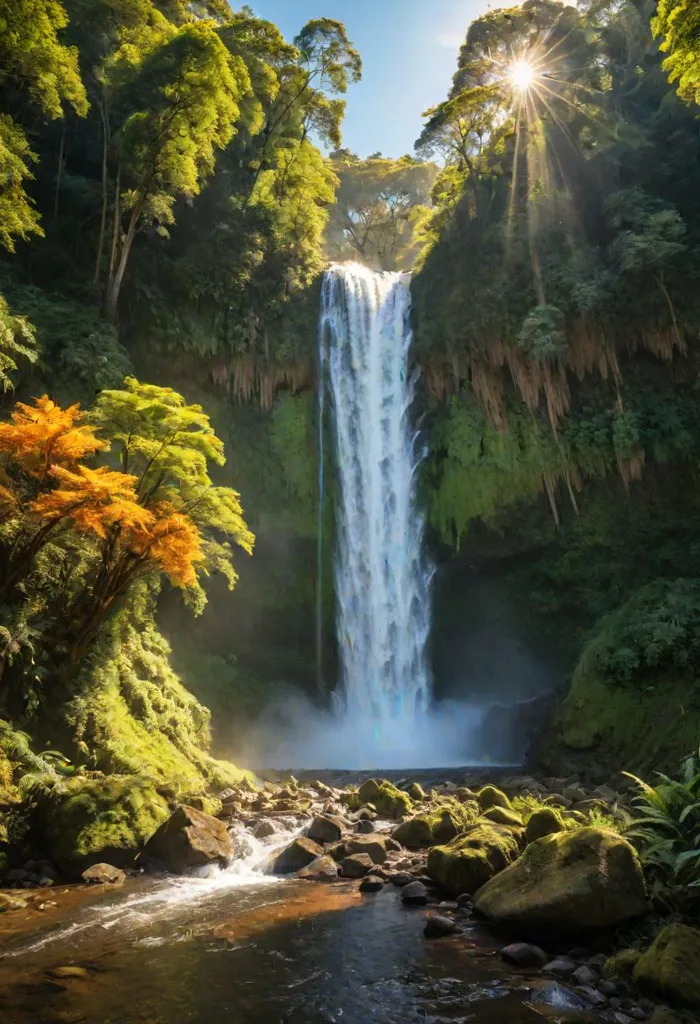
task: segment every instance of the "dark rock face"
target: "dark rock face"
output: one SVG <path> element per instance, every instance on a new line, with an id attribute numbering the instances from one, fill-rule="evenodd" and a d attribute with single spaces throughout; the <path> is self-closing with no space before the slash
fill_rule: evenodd
<path id="1" fill-rule="evenodd" d="M 342 859 L 341 866 L 343 877 L 354 878 L 361 878 L 371 872 L 375 865 L 370 856 L 366 853 L 354 853 Z"/>
<path id="2" fill-rule="evenodd" d="M 85 870 L 82 874 L 83 881 L 88 884 L 106 884 L 114 886 L 119 886 L 123 884 L 126 878 L 125 872 L 120 869 L 105 863 L 98 863 Z"/>
<path id="3" fill-rule="evenodd" d="M 233 843 L 223 822 L 191 807 L 180 805 L 147 841 L 143 856 L 156 858 L 164 863 L 169 871 L 180 874 L 211 864 L 217 864 L 222 867 L 227 866 L 233 855 Z"/>
<path id="4" fill-rule="evenodd" d="M 277 874 L 290 874 L 299 871 L 324 854 L 323 848 L 311 839 L 303 836 L 297 838 L 276 856 L 272 865 L 272 873 Z"/>

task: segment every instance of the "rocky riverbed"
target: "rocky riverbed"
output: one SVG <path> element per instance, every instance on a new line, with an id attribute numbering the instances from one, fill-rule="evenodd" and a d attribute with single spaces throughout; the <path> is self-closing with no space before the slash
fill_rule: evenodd
<path id="1" fill-rule="evenodd" d="M 651 912 L 637 855 L 615 829 L 631 799 L 629 781 L 620 776 L 595 785 L 579 778 L 543 779 L 465 774 L 449 780 L 365 779 L 357 786 L 329 775 L 322 779 L 269 778 L 257 790 L 244 785 L 220 794 L 221 810 L 216 817 L 191 807 L 178 807 L 125 870 L 108 864 L 92 865 L 83 872 L 86 885 L 63 885 L 60 874 L 47 858 L 13 869 L 4 880 L 0 926 L 6 952 L 0 960 L 3 1021 L 214 1021 L 225 1007 L 237 1006 L 238 1020 L 265 1021 L 531 1021 L 542 1015 L 558 1019 L 685 1024 L 700 1004 L 697 968 L 700 934 L 686 924 L 664 922 Z M 178 1016 L 167 997 L 161 1016 L 148 1017 L 153 1009 L 152 978 L 135 987 L 132 1009 L 114 1006 L 113 972 L 141 977 L 144 949 L 165 976 L 184 958 L 187 972 L 204 963 L 212 986 L 197 999 L 179 997 L 189 1015 Z M 232 953 L 228 983 L 238 978 L 234 996 L 205 952 Z M 295 987 L 295 970 L 310 1012 L 303 1017 Z M 261 987 L 248 977 L 249 970 L 266 979 Z M 265 967 L 251 952 L 265 950 Z M 322 963 L 312 978 L 308 962 Z M 254 862 L 248 874 L 236 872 Z"/>

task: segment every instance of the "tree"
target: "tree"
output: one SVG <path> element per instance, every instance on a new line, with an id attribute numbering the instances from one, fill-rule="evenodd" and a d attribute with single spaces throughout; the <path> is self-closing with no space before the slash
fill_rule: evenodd
<path id="1" fill-rule="evenodd" d="M 662 36 L 661 49 L 668 54 L 663 65 L 669 76 L 669 81 L 676 82 L 679 95 L 687 102 L 700 103 L 700 8 L 694 0 L 658 0 L 656 13 L 652 21 L 652 26 L 655 36 Z"/>
<path id="2" fill-rule="evenodd" d="M 60 0 L 7 0 L 0 15 L 0 88 L 21 107 L 27 100 L 49 119 L 62 118 L 65 103 L 81 116 L 85 116 L 88 108 L 86 93 L 78 70 L 78 55 L 76 49 L 62 44 L 58 36 L 68 23 L 66 12 Z M 0 114 L 0 245 L 13 252 L 15 237 L 25 240 L 32 234 L 41 234 L 39 219 L 25 190 L 25 183 L 32 178 L 28 167 L 35 159 L 24 130 L 9 114 Z"/>
<path id="3" fill-rule="evenodd" d="M 0 390 L 7 392 L 13 388 L 13 383 L 10 375 L 18 369 L 18 360 L 24 359 L 31 364 L 37 361 L 36 339 L 35 331 L 25 317 L 12 315 L 5 299 L 0 294 Z"/>
<path id="4" fill-rule="evenodd" d="M 437 166 L 407 156 L 394 160 L 377 155 L 363 161 L 345 149 L 332 153 L 331 164 L 340 180 L 336 203 L 332 209 L 325 246 L 333 259 L 357 258 L 384 269 L 410 269 L 410 249 L 418 217 L 426 212 L 431 187 L 437 172 Z"/>
<path id="5" fill-rule="evenodd" d="M 128 221 L 122 243 L 118 230 L 115 239 L 117 251 L 113 253 L 105 302 L 107 315 L 115 319 L 119 296 L 136 232 L 142 220 L 153 221 L 162 226 L 174 223 L 173 206 L 177 196 L 192 197 L 199 192 L 203 178 L 213 171 L 216 150 L 224 148 L 233 136 L 240 113 L 239 99 L 251 88 L 244 62 L 228 53 L 213 24 L 205 22 L 184 25 L 176 34 L 147 54 L 139 65 L 133 79 L 124 86 L 135 109 L 119 131 L 119 146 L 124 174 L 133 184 L 123 198 Z"/>

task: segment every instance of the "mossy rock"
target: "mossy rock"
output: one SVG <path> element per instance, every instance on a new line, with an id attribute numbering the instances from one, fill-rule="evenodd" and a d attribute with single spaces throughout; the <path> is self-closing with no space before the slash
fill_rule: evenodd
<path id="1" fill-rule="evenodd" d="M 471 827 L 462 835 L 447 845 L 435 846 L 428 852 L 427 873 L 443 888 L 455 896 L 465 893 L 473 894 L 497 872 L 503 870 L 519 855 L 519 832 L 508 827 L 480 821 Z"/>
<path id="2" fill-rule="evenodd" d="M 511 802 L 506 794 L 501 790 L 494 786 L 489 785 L 482 788 L 477 794 L 476 798 L 482 811 L 484 811 L 496 806 L 511 810 L 512 806 Z"/>
<path id="3" fill-rule="evenodd" d="M 533 842 L 546 836 L 559 833 L 565 831 L 566 826 L 560 813 L 553 807 L 546 806 L 535 810 L 527 821 L 525 834 L 527 843 Z"/>
<path id="4" fill-rule="evenodd" d="M 387 780 L 379 780 L 371 779 L 365 781 L 360 787 L 357 795 L 359 802 L 358 807 L 369 803 L 375 808 L 379 817 L 395 820 L 411 813 L 413 806 L 410 796 L 396 787 Z"/>
<path id="5" fill-rule="evenodd" d="M 639 959 L 633 971 L 633 979 L 641 991 L 653 997 L 662 998 L 673 1004 L 696 1010 L 700 1009 L 700 931 L 682 923 L 674 923 L 666 926 L 660 931 L 652 945 Z"/>
<path id="6" fill-rule="evenodd" d="M 412 801 L 420 803 L 426 799 L 426 794 L 421 785 L 417 782 L 413 782 L 407 787 L 406 791 L 411 799 Z"/>
<path id="7" fill-rule="evenodd" d="M 132 776 L 112 776 L 101 778 L 87 779 L 75 778 L 67 782 L 65 796 L 42 811 L 47 848 L 58 867 L 68 875 L 77 877 L 88 867 L 96 863 L 105 862 L 121 867 L 130 865 L 146 841 L 169 816 L 169 808 L 165 799 L 157 793 L 152 783 Z"/>
<path id="8" fill-rule="evenodd" d="M 519 814 L 513 810 L 496 805 L 484 811 L 481 817 L 494 823 L 504 825 L 508 825 L 517 828 L 523 828 L 523 821 Z"/>
<path id="9" fill-rule="evenodd" d="M 532 935 L 594 931 L 615 927 L 644 914 L 648 908 L 641 866 L 636 853 L 628 842 L 612 831 L 593 828 L 584 828 L 549 835 L 529 844 L 521 857 L 485 885 L 477 894 L 474 908 L 498 925 Z"/>
<path id="10" fill-rule="evenodd" d="M 608 979 L 620 977 L 626 977 L 631 978 L 635 967 L 641 956 L 641 951 L 632 947 L 619 950 L 608 959 L 603 966 L 602 971 L 602 975 L 604 979 Z"/>
<path id="11" fill-rule="evenodd" d="M 392 832 L 392 838 L 409 849 L 418 849 L 429 846 L 433 843 L 432 828 L 424 815 L 418 815 L 399 824 Z"/>
<path id="12" fill-rule="evenodd" d="M 392 834 L 395 839 L 410 849 L 416 849 L 438 843 L 445 843 L 450 841 L 474 823 L 478 816 L 479 810 L 477 803 L 463 804 L 453 798 L 438 798 L 430 807 L 399 825 Z"/>

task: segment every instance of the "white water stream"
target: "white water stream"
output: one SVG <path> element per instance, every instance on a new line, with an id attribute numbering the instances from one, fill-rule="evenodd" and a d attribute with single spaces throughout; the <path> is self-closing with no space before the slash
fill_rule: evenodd
<path id="1" fill-rule="evenodd" d="M 430 680 L 425 651 L 430 624 L 429 572 L 422 552 L 423 520 L 415 501 L 415 476 L 420 457 L 409 417 L 415 383 L 408 375 L 408 355 L 411 343 L 409 274 L 374 272 L 356 263 L 333 265 L 324 277 L 321 316 L 321 364 L 330 394 L 339 490 L 335 571 L 338 640 L 341 660 L 341 685 L 336 694 L 343 728 L 353 736 L 360 762 L 382 765 L 390 752 L 403 748 L 411 745 L 425 725 L 430 698 Z"/>

